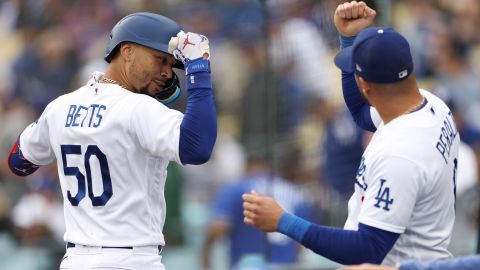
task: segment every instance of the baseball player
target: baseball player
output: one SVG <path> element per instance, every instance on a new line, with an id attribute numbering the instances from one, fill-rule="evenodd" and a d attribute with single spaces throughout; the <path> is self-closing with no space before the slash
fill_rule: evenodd
<path id="1" fill-rule="evenodd" d="M 343 91 L 347 106 L 358 124 L 365 129 L 375 131 L 373 137 L 365 150 L 356 176 L 355 191 L 348 204 L 349 214 L 344 229 L 339 229 L 312 224 L 281 209 L 273 199 L 254 192 L 244 195 L 244 221 L 266 231 L 278 231 L 290 236 L 317 253 L 342 264 L 379 263 L 394 265 L 406 259 L 424 260 L 450 257 L 448 246 L 455 216 L 454 210 L 456 173 L 458 165 L 459 136 L 449 108 L 437 96 L 418 88 L 413 72 L 413 63 L 408 42 L 391 28 L 369 27 L 377 13 L 362 2 L 353 1 L 338 6 L 334 16 L 335 24 L 341 36 L 342 51 L 335 57 L 335 63 L 342 71 Z"/>
<path id="2" fill-rule="evenodd" d="M 106 73 L 95 72 L 87 84 L 75 91 L 59 97 L 47 106 L 38 120 L 22 132 L 9 157 L 9 167 L 15 174 L 23 176 L 31 174 L 40 166 L 49 164 L 56 159 L 63 196 L 66 227 L 65 239 L 67 250 L 59 269 L 164 269 L 161 260 L 160 251 L 165 244 L 162 229 L 164 224 L 166 208 L 163 191 L 169 162 L 174 161 L 181 164 L 201 164 L 208 161 L 216 139 L 216 112 L 212 90 L 209 57 L 209 43 L 207 37 L 194 33 L 184 33 L 176 22 L 163 16 L 150 13 L 134 13 L 123 18 L 112 29 L 104 58 L 109 64 Z M 188 99 L 185 115 L 162 104 L 171 102 L 180 94 L 178 79 L 172 67 L 185 68 Z"/>

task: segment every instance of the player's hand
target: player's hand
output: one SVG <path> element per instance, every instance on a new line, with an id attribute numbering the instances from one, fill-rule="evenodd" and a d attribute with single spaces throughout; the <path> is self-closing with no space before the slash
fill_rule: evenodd
<path id="1" fill-rule="evenodd" d="M 359 265 L 351 266 L 347 266 L 337 269 L 340 270 L 398 270 L 398 268 L 393 267 L 376 265 L 370 264 L 363 264 Z"/>
<path id="2" fill-rule="evenodd" d="M 210 55 L 209 46 L 209 42 L 208 38 L 202 35 L 196 33 L 180 31 L 177 35 L 177 37 L 172 37 L 169 43 L 168 49 L 171 54 L 178 60 L 185 64 L 192 60 L 200 58 L 209 59 Z"/>
<path id="3" fill-rule="evenodd" d="M 244 201 L 243 205 L 244 213 L 244 223 L 251 225 L 257 228 L 267 232 L 276 232 L 278 223 L 283 213 L 285 212 L 272 197 L 265 196 L 258 193 L 254 191 L 241 195 Z"/>
<path id="4" fill-rule="evenodd" d="M 336 27 L 338 32 L 344 36 L 353 36 L 357 35 L 360 31 L 368 27 L 372 24 L 374 19 L 376 15 L 376 11 L 369 7 L 362 1 L 358 2 L 356 1 L 353 1 L 341 4 L 337 8 L 334 15 L 334 23 Z"/>

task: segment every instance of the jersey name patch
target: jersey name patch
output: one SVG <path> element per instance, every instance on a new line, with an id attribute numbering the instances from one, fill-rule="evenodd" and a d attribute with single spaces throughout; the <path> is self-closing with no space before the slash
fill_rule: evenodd
<path id="1" fill-rule="evenodd" d="M 451 111 L 450 113 L 449 111 L 448 115 L 443 122 L 443 125 L 441 129 L 438 141 L 437 140 L 436 148 L 443 158 L 446 164 L 448 164 L 447 158 L 448 159 L 449 158 L 452 145 L 453 145 L 454 140 L 458 133 Z"/>
<path id="2" fill-rule="evenodd" d="M 92 104 L 88 106 L 78 105 L 70 105 L 69 110 L 66 117 L 65 127 L 91 127 L 96 128 L 101 125 L 102 118 L 102 114 L 106 109 L 105 105 L 96 104 Z"/>
<path id="3" fill-rule="evenodd" d="M 390 188 L 385 186 L 384 188 L 384 185 L 386 181 L 385 179 L 380 179 L 381 183 L 379 190 L 375 198 L 377 201 L 374 205 L 375 207 L 384 209 L 382 210 L 390 211 L 389 205 L 393 204 L 394 200 L 394 199 L 390 197 Z M 383 208 L 381 208 L 382 204 L 384 204 Z"/>

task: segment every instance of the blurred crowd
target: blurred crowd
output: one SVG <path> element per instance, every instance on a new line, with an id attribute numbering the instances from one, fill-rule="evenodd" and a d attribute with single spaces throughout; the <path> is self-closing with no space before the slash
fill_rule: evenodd
<path id="1" fill-rule="evenodd" d="M 362 153 L 370 135 L 356 127 L 343 102 L 340 73 L 333 65 L 333 58 L 339 47 L 337 34 L 333 24 L 333 12 L 341 0 L 138 0 L 1 0 L 0 5 L 0 220 L 0 269 L 56 269 L 64 253 L 62 200 L 56 165 L 42 167 L 38 172 L 24 179 L 13 176 L 8 170 L 7 159 L 11 147 L 23 129 L 37 118 L 47 104 L 58 96 L 76 89 L 85 83 L 94 71 L 105 70 L 104 52 L 110 30 L 119 19 L 132 12 L 147 11 L 169 16 L 181 24 L 185 30 L 205 34 L 210 40 L 212 70 L 218 115 L 219 134 L 211 160 L 203 166 L 186 166 L 170 165 L 166 188 L 167 218 L 164 231 L 167 243 L 163 257 L 167 269 L 239 269 L 253 260 L 244 254 L 255 254 L 274 265 L 319 266 L 322 262 L 308 259 L 307 253 L 288 240 L 277 235 L 265 235 L 242 224 L 240 195 L 253 188 L 276 197 L 286 209 L 300 213 L 308 219 L 328 225 L 342 226 L 346 216 L 348 198 L 353 193 L 353 183 Z M 480 197 L 479 172 L 480 162 L 480 72 L 480 0 L 380 0 L 367 2 L 377 8 L 378 24 L 392 25 L 409 40 L 415 62 L 415 71 L 423 89 L 434 91 L 451 106 L 462 140 L 457 187 L 457 217 L 450 250 L 455 255 L 471 254 L 476 252 Z M 170 107 L 184 110 L 184 98 Z"/>

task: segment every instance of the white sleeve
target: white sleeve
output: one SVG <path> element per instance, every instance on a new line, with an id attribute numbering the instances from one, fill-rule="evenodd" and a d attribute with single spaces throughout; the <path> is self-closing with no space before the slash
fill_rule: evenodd
<path id="1" fill-rule="evenodd" d="M 144 97 L 137 105 L 132 112 L 131 124 L 133 131 L 136 135 L 142 148 L 151 155 L 165 158 L 169 160 L 175 161 L 180 164 L 179 149 L 180 127 L 183 117 L 183 113 L 169 108 L 152 98 L 148 98 Z"/>
<path id="2" fill-rule="evenodd" d="M 374 125 L 378 128 L 383 121 L 380 116 L 377 110 L 372 106 L 370 106 L 370 111 L 371 119 Z"/>
<path id="3" fill-rule="evenodd" d="M 49 164 L 54 161 L 55 155 L 50 143 L 50 132 L 47 117 L 50 106 L 49 104 L 40 117 L 37 121 L 31 124 L 24 130 L 20 136 L 20 149 L 23 155 L 27 160 L 36 165 L 45 165 Z"/>
<path id="4" fill-rule="evenodd" d="M 419 168 L 415 163 L 400 157 L 387 157 L 380 158 L 372 165 L 372 170 L 371 174 L 366 176 L 369 184 L 364 197 L 359 216 L 359 222 L 377 228 L 396 233 L 403 233 L 409 221 L 417 200 L 417 195 L 422 184 L 421 174 Z"/>

